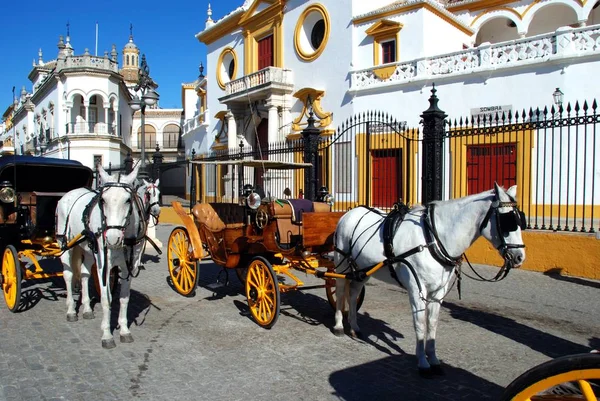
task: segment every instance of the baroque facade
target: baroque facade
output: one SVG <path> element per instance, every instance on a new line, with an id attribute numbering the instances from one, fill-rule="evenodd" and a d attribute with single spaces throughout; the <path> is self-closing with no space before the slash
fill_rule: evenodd
<path id="1" fill-rule="evenodd" d="M 124 159 L 129 154 L 139 160 L 141 152 L 141 133 L 140 112 L 133 113 L 129 103 L 137 94 L 135 88 L 138 78 L 140 62 L 140 52 L 131 35 L 123 49 L 120 69 L 115 45 L 102 56 L 91 55 L 87 48 L 81 55 L 76 55 L 68 33 L 65 39 L 59 37 L 57 58 L 50 61 L 44 61 L 41 48 L 28 77 L 33 86 L 30 92 L 24 86 L 4 114 L 4 127 L 0 137 L 4 153 L 30 154 L 38 156 L 75 159 L 92 168 L 99 164 L 105 166 L 123 166 Z M 159 145 L 164 161 L 176 160 L 181 156 L 180 135 L 182 119 L 182 109 L 160 109 L 157 105 L 146 110 L 145 133 L 146 162 L 151 162 L 155 146 Z"/>

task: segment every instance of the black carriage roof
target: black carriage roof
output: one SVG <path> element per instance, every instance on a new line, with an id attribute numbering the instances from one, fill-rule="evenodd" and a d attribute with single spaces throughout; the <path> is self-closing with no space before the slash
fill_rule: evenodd
<path id="1" fill-rule="evenodd" d="M 4 181 L 8 181 L 14 186 L 16 177 L 16 191 L 67 192 L 73 189 L 81 187 L 90 186 L 93 178 L 93 172 L 89 167 L 85 166 L 79 161 L 62 159 L 21 155 L 8 155 L 0 157 L 0 182 Z"/>

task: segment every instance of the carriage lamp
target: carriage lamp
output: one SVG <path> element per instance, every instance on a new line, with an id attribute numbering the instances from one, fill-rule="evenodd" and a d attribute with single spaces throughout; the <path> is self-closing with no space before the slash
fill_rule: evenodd
<path id="1" fill-rule="evenodd" d="M 326 186 L 321 186 L 318 192 L 317 193 L 317 201 L 326 203 L 330 206 L 333 205 L 334 201 L 334 197 L 330 194 Z"/>
<path id="2" fill-rule="evenodd" d="M 12 184 L 8 181 L 3 181 L 1 182 L 0 183 L 0 200 L 4 203 L 13 203 L 16 197 L 16 193 L 14 189 L 12 188 Z"/>
<path id="3" fill-rule="evenodd" d="M 259 207 L 261 203 L 261 199 L 260 195 L 254 192 L 252 192 L 247 196 L 247 200 L 246 202 L 248 206 L 249 207 L 254 210 L 255 210 Z"/>

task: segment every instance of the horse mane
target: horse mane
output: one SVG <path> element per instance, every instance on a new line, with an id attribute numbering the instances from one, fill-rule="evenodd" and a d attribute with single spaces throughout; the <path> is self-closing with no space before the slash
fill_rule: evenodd
<path id="1" fill-rule="evenodd" d="M 447 205 L 466 202 L 471 202 L 485 199 L 489 196 L 494 194 L 494 189 L 491 189 L 480 193 L 468 195 L 463 197 L 451 199 L 444 201 L 438 200 L 430 202 L 437 205 L 443 203 Z M 501 187 L 503 190 L 505 189 Z"/>

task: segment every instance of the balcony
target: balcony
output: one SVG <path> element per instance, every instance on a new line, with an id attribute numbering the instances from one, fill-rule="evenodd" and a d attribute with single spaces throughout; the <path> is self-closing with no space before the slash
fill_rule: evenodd
<path id="1" fill-rule="evenodd" d="M 209 126 L 209 111 L 208 109 L 203 112 L 195 114 L 193 117 L 185 121 L 182 128 L 182 137 L 198 129 L 203 126 Z"/>
<path id="2" fill-rule="evenodd" d="M 106 70 L 118 73 L 118 63 L 107 57 L 94 56 L 87 54 L 79 56 L 72 56 L 62 60 L 61 59 L 57 60 L 57 71 L 68 69 L 83 69 L 81 68 L 89 69 Z"/>
<path id="3" fill-rule="evenodd" d="M 482 44 L 476 48 L 403 62 L 381 65 L 351 72 L 351 84 L 350 91 L 355 93 L 365 90 L 388 87 L 402 84 L 434 79 L 438 80 L 447 77 L 454 77 L 474 73 L 513 68 L 582 57 L 600 55 L 600 25 L 574 29 L 569 27 L 559 28 L 556 32 L 534 36 L 527 38 L 492 44 L 486 43 Z"/>
<path id="4" fill-rule="evenodd" d="M 116 126 L 112 124 L 100 123 L 77 122 L 73 123 L 67 123 L 67 134 L 71 135 L 84 135 L 105 136 L 109 136 L 113 137 L 116 136 Z"/>
<path id="5" fill-rule="evenodd" d="M 293 93 L 294 85 L 293 73 L 292 70 L 275 67 L 268 67 L 256 72 L 235 80 L 228 82 L 225 86 L 226 95 L 218 99 L 222 103 L 245 103 L 251 101 L 269 98 L 273 94 L 281 95 Z"/>

